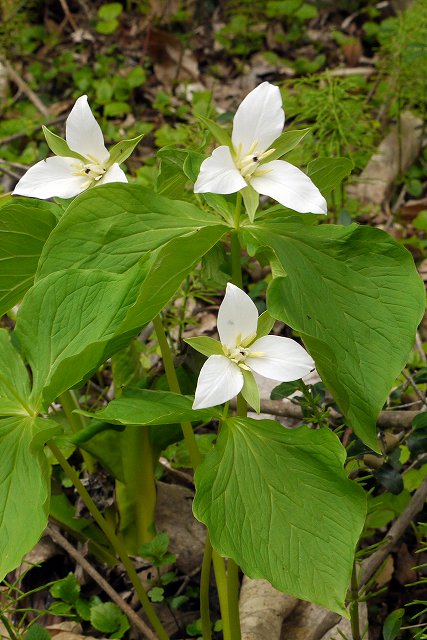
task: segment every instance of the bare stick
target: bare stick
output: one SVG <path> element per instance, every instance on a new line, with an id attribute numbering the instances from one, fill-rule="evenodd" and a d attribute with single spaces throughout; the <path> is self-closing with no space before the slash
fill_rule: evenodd
<path id="1" fill-rule="evenodd" d="M 50 115 L 48 110 L 35 93 L 21 77 L 10 64 L 6 59 L 2 59 L 2 61 L 10 78 L 29 99 L 34 105 L 41 114 L 47 119 Z"/>
<path id="2" fill-rule="evenodd" d="M 300 405 L 289 400 L 270 400 L 266 399 L 261 401 L 261 413 L 265 413 L 278 416 L 288 417 L 296 419 L 303 419 L 303 414 Z M 378 426 L 384 428 L 398 428 L 409 427 L 412 421 L 419 411 L 409 410 L 388 410 L 380 412 L 377 422 Z M 329 409 L 330 416 L 333 421 L 343 421 L 343 416 L 333 409 Z M 236 406 L 235 401 L 231 401 L 230 405 L 233 409 Z"/>
<path id="3" fill-rule="evenodd" d="M 50 525 L 48 525 L 46 532 L 54 542 L 64 549 L 93 579 L 111 599 L 114 603 L 115 602 L 136 628 L 150 640 L 158 640 L 158 638 L 149 628 L 146 624 L 115 590 L 82 555 L 58 530 Z"/>

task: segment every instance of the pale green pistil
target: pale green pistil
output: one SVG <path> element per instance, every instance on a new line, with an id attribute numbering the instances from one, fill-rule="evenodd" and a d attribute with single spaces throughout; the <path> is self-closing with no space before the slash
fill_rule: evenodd
<path id="1" fill-rule="evenodd" d="M 236 364 L 241 368 L 245 370 L 251 370 L 245 363 L 245 361 L 248 356 L 253 357 L 261 357 L 265 354 L 261 352 L 252 352 L 247 348 L 240 345 L 236 347 L 229 347 L 225 345 L 222 345 L 223 351 L 226 357 Z"/>
<path id="2" fill-rule="evenodd" d="M 106 174 L 107 168 L 103 165 L 96 162 L 82 163 L 75 163 L 76 171 L 74 175 L 87 177 L 87 181 L 80 188 L 85 189 L 90 185 L 97 182 Z"/>
<path id="3" fill-rule="evenodd" d="M 251 146 L 247 154 L 242 156 L 242 147 L 240 144 L 235 153 L 235 163 L 241 174 L 246 180 L 250 180 L 251 177 L 258 177 L 269 172 L 269 170 L 259 168 L 260 163 L 272 154 L 276 150 L 271 149 L 259 154 L 255 151 L 259 143 L 255 141 Z"/>

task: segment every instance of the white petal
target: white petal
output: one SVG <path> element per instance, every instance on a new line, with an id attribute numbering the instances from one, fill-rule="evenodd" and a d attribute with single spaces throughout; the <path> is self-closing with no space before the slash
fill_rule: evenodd
<path id="1" fill-rule="evenodd" d="M 267 378 L 283 382 L 293 381 L 301 378 L 314 369 L 315 365 L 311 357 L 301 345 L 292 339 L 278 336 L 270 335 L 258 339 L 250 346 L 248 356 L 244 362 L 254 371 Z M 250 357 L 251 352 L 265 354 L 262 356 L 254 357 Z"/>
<path id="2" fill-rule="evenodd" d="M 251 337 L 255 337 L 257 331 L 258 317 L 258 311 L 255 304 L 247 294 L 232 283 L 228 283 L 225 296 L 219 308 L 217 323 L 217 327 L 221 343 L 230 347 L 236 347 L 245 339 Z"/>
<path id="3" fill-rule="evenodd" d="M 281 204 L 289 208 L 302 213 L 327 214 L 327 204 L 325 199 L 309 177 L 295 166 L 285 161 L 280 160 L 276 160 L 261 165 L 259 170 L 266 171 L 265 175 L 251 178 L 251 185 L 259 194 L 270 196 Z"/>
<path id="4" fill-rule="evenodd" d="M 263 82 L 246 96 L 236 111 L 233 123 L 232 141 L 236 152 L 242 144 L 242 155 L 247 155 L 253 143 L 257 143 L 253 151 L 255 156 L 266 150 L 282 132 L 285 120 L 285 116 L 282 106 L 282 100 L 279 88 L 267 82 Z"/>
<path id="5" fill-rule="evenodd" d="M 109 159 L 109 154 L 104 144 L 104 139 L 101 129 L 94 116 L 88 104 L 87 97 L 85 94 L 77 100 L 66 121 L 66 140 L 70 148 L 74 151 L 98 163 L 104 162 Z"/>
<path id="6" fill-rule="evenodd" d="M 57 157 L 55 156 L 39 162 L 28 170 L 19 181 L 12 194 L 46 199 L 53 197 L 70 198 L 80 194 L 88 184 L 87 177 L 80 175 L 74 175 L 83 165 L 78 160 L 71 158 Z"/>
<path id="7" fill-rule="evenodd" d="M 211 156 L 203 161 L 197 180 L 194 186 L 194 193 L 208 193 L 227 194 L 234 193 L 247 186 L 246 182 L 236 167 L 232 157 L 229 147 L 225 146 L 221 146 L 214 150 Z"/>
<path id="8" fill-rule="evenodd" d="M 98 181 L 97 185 L 115 182 L 128 182 L 127 178 L 124 172 L 117 163 L 114 163 L 108 170 L 100 180 Z"/>
<path id="9" fill-rule="evenodd" d="M 217 355 L 213 355 L 208 358 L 201 370 L 199 376 L 193 405 L 193 409 L 198 409 L 212 407 L 227 401 L 236 396 L 241 390 L 243 386 L 243 375 L 239 367 L 225 356 Z"/>

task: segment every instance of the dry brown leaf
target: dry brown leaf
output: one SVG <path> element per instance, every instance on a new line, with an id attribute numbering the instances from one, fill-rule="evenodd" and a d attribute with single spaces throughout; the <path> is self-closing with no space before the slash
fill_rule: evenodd
<path id="1" fill-rule="evenodd" d="M 192 504 L 194 493 L 191 489 L 181 486 L 157 482 L 156 529 L 168 534 L 170 540 L 169 551 L 177 556 L 177 568 L 187 575 L 192 574 L 202 563 L 206 533 L 203 525 L 195 519 L 192 513 Z"/>
<path id="2" fill-rule="evenodd" d="M 417 562 L 416 558 L 409 552 L 408 547 L 406 543 L 402 543 L 396 555 L 395 565 L 396 563 L 395 577 L 400 584 L 403 585 L 417 580 L 417 573 L 414 567 L 416 566 Z"/>
<path id="3" fill-rule="evenodd" d="M 242 584 L 239 602 L 241 624 L 242 640 L 279 640 L 283 621 L 292 611 L 299 602 L 296 598 L 280 592 L 273 588 L 270 583 L 264 580 L 254 580 L 244 576 Z"/>
<path id="4" fill-rule="evenodd" d="M 390 554 L 386 560 L 385 564 L 379 573 L 376 578 L 376 583 L 379 588 L 384 586 L 389 583 L 393 575 L 394 569 L 394 562 L 393 558 Z"/>

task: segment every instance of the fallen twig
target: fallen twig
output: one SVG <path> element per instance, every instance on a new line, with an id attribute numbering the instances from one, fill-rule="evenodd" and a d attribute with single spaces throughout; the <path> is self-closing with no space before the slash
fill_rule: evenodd
<path id="1" fill-rule="evenodd" d="M 54 542 L 64 549 L 95 581 L 111 599 L 123 612 L 128 618 L 134 626 L 150 640 L 158 640 L 157 635 L 153 633 L 146 624 L 115 590 L 66 538 L 55 528 L 48 524 L 46 532 Z"/>
<path id="2" fill-rule="evenodd" d="M 7 60 L 3 58 L 2 62 L 7 72 L 9 77 L 29 99 L 37 109 L 46 119 L 50 116 L 49 111 L 36 94 L 14 69 Z"/>
<path id="3" fill-rule="evenodd" d="M 303 415 L 302 410 L 300 405 L 290 400 L 270 400 L 266 399 L 261 401 L 261 413 L 298 419 L 302 419 Z M 377 425 L 382 428 L 404 428 L 410 426 L 415 416 L 419 414 L 419 411 L 389 410 L 385 410 L 380 413 L 377 421 Z M 331 407 L 329 411 L 331 419 L 336 423 L 344 419 L 342 415 Z M 235 402 L 231 401 L 232 408 L 235 408 Z"/>

